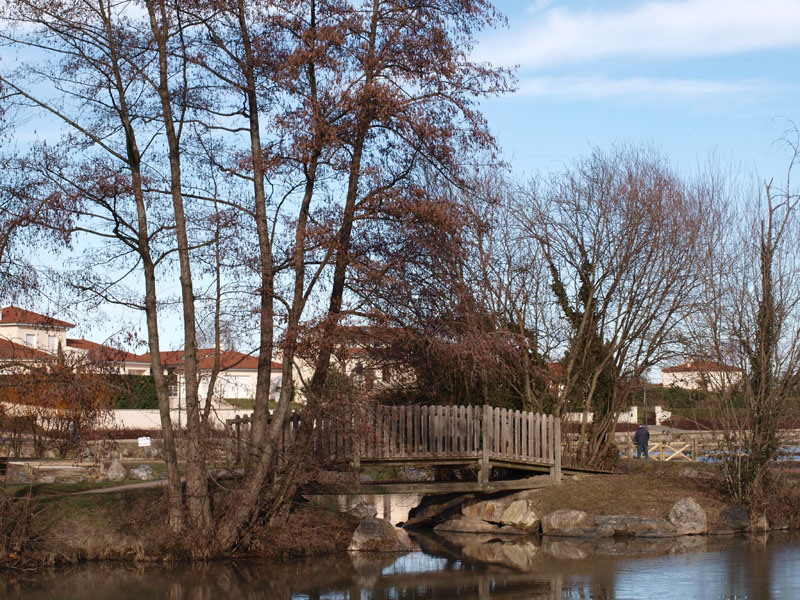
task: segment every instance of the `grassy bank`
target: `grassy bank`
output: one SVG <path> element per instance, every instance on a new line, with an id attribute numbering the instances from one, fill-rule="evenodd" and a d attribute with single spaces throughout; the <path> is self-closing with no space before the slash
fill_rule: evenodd
<path id="1" fill-rule="evenodd" d="M 77 484 L 38 484 L 30 486 L 8 486 L 0 492 L 0 562 L 0 568 L 27 568 L 44 565 L 72 563 L 89 560 L 142 561 L 165 561 L 188 560 L 192 550 L 204 546 L 204 540 L 186 534 L 174 535 L 168 527 L 165 488 L 140 488 L 91 494 L 77 493 L 102 486 L 81 483 Z M 276 558 L 330 554 L 346 550 L 358 522 L 354 517 L 326 511 L 315 505 L 302 503 L 294 506 L 284 523 L 259 528 L 237 552 L 250 557 Z"/>
<path id="2" fill-rule="evenodd" d="M 160 488 L 133 489 L 95 494 L 72 495 L 80 484 L 39 485 L 5 488 L 2 503 L 6 513 L 0 514 L 0 526 L 7 542 L 15 535 L 18 541 L 4 544 L 0 562 L 8 566 L 42 564 L 88 560 L 161 561 L 184 560 L 190 555 L 187 546 L 203 542 L 185 535 L 174 536 L 167 525 L 164 490 Z M 718 466 L 691 463 L 622 460 L 618 475 L 582 475 L 567 479 L 560 485 L 538 490 L 531 498 L 541 515 L 562 508 L 578 509 L 594 515 L 626 514 L 648 517 L 666 517 L 676 500 L 692 496 L 707 512 L 710 530 L 720 523 L 718 513 L 732 503 L 725 496 Z M 346 550 L 358 521 L 354 517 L 327 511 L 316 505 L 303 502 L 295 505 L 282 523 L 259 528 L 237 552 L 250 557 L 275 558 L 332 554 Z M 766 501 L 753 509 L 766 513 L 771 522 L 794 527 L 800 526 L 800 493 L 795 479 L 777 473 L 773 490 Z"/>

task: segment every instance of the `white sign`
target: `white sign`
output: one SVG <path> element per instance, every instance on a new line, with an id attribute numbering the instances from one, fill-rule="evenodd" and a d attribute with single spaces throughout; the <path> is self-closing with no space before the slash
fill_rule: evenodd
<path id="1" fill-rule="evenodd" d="M 149 437 L 139 437 L 138 440 L 138 446 L 141 447 L 151 446 L 151 438 Z"/>

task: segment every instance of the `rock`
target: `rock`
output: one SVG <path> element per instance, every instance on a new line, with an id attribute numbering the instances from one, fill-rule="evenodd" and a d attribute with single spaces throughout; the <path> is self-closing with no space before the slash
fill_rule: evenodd
<path id="1" fill-rule="evenodd" d="M 353 551 L 394 552 L 407 552 L 414 549 L 414 545 L 409 538 L 407 533 L 401 529 L 395 527 L 390 523 L 382 519 L 368 518 L 362 520 L 354 532 L 348 550 Z"/>
<path id="2" fill-rule="evenodd" d="M 509 504 L 501 499 L 493 499 L 462 506 L 461 512 L 465 517 L 479 519 L 489 522 L 499 523 L 503 512 L 508 508 Z"/>
<path id="3" fill-rule="evenodd" d="M 54 484 L 56 481 L 56 477 L 53 475 L 46 475 L 39 478 L 38 477 L 38 482 L 44 484 Z"/>
<path id="4" fill-rule="evenodd" d="M 748 510 L 742 506 L 736 505 L 722 510 L 719 515 L 726 525 L 728 525 L 733 531 L 742 531 L 746 529 L 750 526 L 750 516 Z"/>
<path id="5" fill-rule="evenodd" d="M 434 527 L 435 532 L 443 531 L 471 533 L 481 533 L 496 532 L 499 530 L 499 526 L 495 524 L 489 523 L 481 519 L 461 516 L 442 522 Z"/>
<path id="6" fill-rule="evenodd" d="M 54 459 L 58 458 L 58 454 L 55 450 L 51 449 L 47 449 L 43 452 L 42 457 L 45 459 Z"/>
<path id="7" fill-rule="evenodd" d="M 130 470 L 129 477 L 135 480 L 149 481 L 155 479 L 155 475 L 153 470 L 150 466 L 145 464 L 141 464 L 136 468 Z"/>
<path id="8" fill-rule="evenodd" d="M 719 525 L 709 532 L 709 535 L 718 536 L 735 535 L 736 531 L 726 524 L 721 524 L 723 525 Z"/>
<path id="9" fill-rule="evenodd" d="M 348 513 L 358 517 L 361 519 L 374 518 L 377 516 L 377 509 L 371 504 L 367 502 L 362 500 L 360 501 L 347 511 Z"/>
<path id="10" fill-rule="evenodd" d="M 122 464 L 118 459 L 113 459 L 107 471 L 107 476 L 108 480 L 114 482 L 118 482 L 122 481 L 127 477 L 127 473 L 125 468 Z"/>
<path id="11" fill-rule="evenodd" d="M 635 538 L 669 538 L 687 534 L 680 533 L 675 525 L 667 521 L 664 521 L 664 526 L 660 527 L 653 527 L 635 534 Z"/>
<path id="12" fill-rule="evenodd" d="M 121 449 L 121 455 L 125 457 L 130 457 L 131 455 L 131 451 L 129 448 L 125 447 Z"/>
<path id="13" fill-rule="evenodd" d="M 705 470 L 694 467 L 687 467 L 678 472 L 679 476 L 694 479 L 708 480 L 715 479 L 715 475 Z"/>
<path id="14" fill-rule="evenodd" d="M 674 528 L 669 521 L 663 519 L 659 519 L 628 515 L 604 515 L 595 517 L 593 522 L 597 526 L 606 525 L 614 528 L 614 536 L 634 536 L 640 533 L 655 530 L 669 530 L 674 531 Z"/>
<path id="15" fill-rule="evenodd" d="M 668 517 L 669 521 L 673 524 L 680 535 L 691 535 L 702 534 L 707 531 L 707 517 L 703 508 L 690 497 L 679 499 L 673 506 Z"/>
<path id="16" fill-rule="evenodd" d="M 587 513 L 578 510 L 570 509 L 559 509 L 542 517 L 541 521 L 542 533 L 546 535 L 555 530 L 562 530 L 571 527 L 576 527 L 584 522 L 587 518 Z"/>
<path id="17" fill-rule="evenodd" d="M 769 531 L 770 527 L 769 521 L 766 515 L 764 514 L 754 518 L 750 526 L 750 530 L 756 532 L 764 532 Z"/>
<path id="18" fill-rule="evenodd" d="M 508 525 L 513 527 L 522 531 L 538 531 L 540 524 L 540 518 L 532 502 L 527 500 L 516 500 L 510 504 L 501 514 L 498 521 L 503 525 Z"/>
<path id="19" fill-rule="evenodd" d="M 157 458 L 160 456 L 160 452 L 158 448 L 152 447 L 148 447 L 144 449 L 144 454 L 146 458 Z"/>
<path id="20" fill-rule="evenodd" d="M 615 532 L 614 527 L 607 525 L 601 525 L 594 527 L 583 527 L 569 526 L 559 529 L 552 530 L 548 532 L 547 536 L 558 537 L 594 538 L 606 538 L 613 537 Z"/>

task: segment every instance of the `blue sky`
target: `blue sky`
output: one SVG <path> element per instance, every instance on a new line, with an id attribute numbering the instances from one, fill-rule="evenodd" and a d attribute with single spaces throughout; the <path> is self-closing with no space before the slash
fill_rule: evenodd
<path id="1" fill-rule="evenodd" d="M 713 154 L 720 161 L 733 163 L 762 178 L 785 175 L 787 151 L 777 142 L 789 118 L 800 124 L 800 0 L 621 0 L 617 1 L 499 0 L 494 3 L 508 18 L 508 28 L 483 33 L 473 57 L 507 67 L 517 66 L 518 92 L 480 104 L 503 150 L 516 172 L 546 171 L 587 153 L 592 145 L 607 147 L 616 142 L 648 143 L 664 151 L 678 166 L 691 169 Z"/>

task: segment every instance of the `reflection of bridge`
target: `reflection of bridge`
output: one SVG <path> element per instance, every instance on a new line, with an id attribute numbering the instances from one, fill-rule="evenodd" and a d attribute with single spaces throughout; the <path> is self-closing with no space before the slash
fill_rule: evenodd
<path id="1" fill-rule="evenodd" d="M 316 419 L 314 425 L 314 453 L 324 463 L 348 463 L 357 469 L 370 465 L 398 467 L 474 468 L 477 472 L 476 481 L 392 482 L 360 485 L 360 493 L 436 493 L 525 489 L 547 485 L 561 480 L 561 444 L 560 421 L 552 416 L 485 406 L 374 406 L 342 419 L 324 417 Z M 242 446 L 249 437 L 250 416 L 227 420 L 227 425 L 234 439 L 234 454 L 238 463 L 242 454 Z M 299 414 L 293 414 L 286 422 L 279 449 L 285 454 L 295 440 L 299 426 Z M 517 473 L 516 478 L 492 479 L 492 469 L 498 468 Z M 326 486 L 328 493 L 353 493 L 352 486 Z M 548 473 L 550 477 L 518 477 L 525 473 Z"/>

